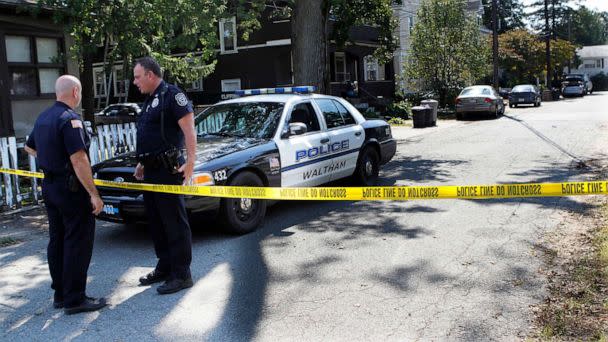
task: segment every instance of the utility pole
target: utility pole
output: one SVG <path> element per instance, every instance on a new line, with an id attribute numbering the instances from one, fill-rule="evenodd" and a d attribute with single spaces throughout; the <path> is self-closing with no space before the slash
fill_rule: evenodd
<path id="1" fill-rule="evenodd" d="M 571 9 L 568 9 L 568 41 L 571 42 L 572 42 L 572 36 L 571 38 L 572 32 L 571 25 L 572 17 L 572 13 Z M 569 58 L 568 63 L 568 73 L 571 73 L 571 70 L 572 58 Z"/>
<path id="2" fill-rule="evenodd" d="M 499 72 L 498 49 L 498 7 L 497 0 L 492 0 L 492 19 L 493 41 L 493 85 L 496 90 L 499 86 Z"/>
<path id="3" fill-rule="evenodd" d="M 551 57 L 550 47 L 551 33 L 551 28 L 549 22 L 549 0 L 544 0 L 545 29 L 546 51 L 546 86 L 551 89 L 552 80 Z"/>

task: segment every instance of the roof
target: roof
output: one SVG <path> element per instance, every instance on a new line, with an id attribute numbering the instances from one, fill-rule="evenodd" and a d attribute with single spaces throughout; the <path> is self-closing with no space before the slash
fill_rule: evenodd
<path id="1" fill-rule="evenodd" d="M 286 103 L 292 101 L 297 101 L 302 99 L 319 98 L 332 98 L 331 96 L 316 94 L 267 94 L 265 95 L 260 95 L 246 96 L 228 100 L 217 103 L 220 104 L 240 103 L 247 102 L 267 102 Z"/>
<path id="2" fill-rule="evenodd" d="M 580 58 L 603 58 L 608 57 L 608 45 L 598 45 L 594 46 L 585 46 L 577 50 L 577 53 Z"/>

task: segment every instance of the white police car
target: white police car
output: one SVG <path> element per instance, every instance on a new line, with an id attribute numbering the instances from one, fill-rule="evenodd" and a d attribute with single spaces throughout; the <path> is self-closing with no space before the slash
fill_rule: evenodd
<path id="1" fill-rule="evenodd" d="M 376 183 L 380 166 L 391 160 L 396 150 L 396 142 L 392 137 L 390 126 L 383 120 L 367 120 L 348 102 L 341 98 L 311 93 L 314 87 L 292 87 L 237 91 L 238 98 L 221 102 L 196 115 L 195 122 L 198 135 L 197 157 L 193 182 L 198 185 L 217 185 L 287 187 L 315 186 L 351 176 L 357 185 L 371 186 Z M 188 196 L 185 201 L 189 214 L 212 210 L 219 214 L 219 220 L 228 231 L 242 234 L 254 230 L 263 219 L 268 201 L 252 199 L 224 199 L 205 197 Z M 106 207 L 99 218 L 103 220 L 126 222 L 145 221 L 145 214 L 142 192 L 121 189 L 99 188 Z M 132 175 L 137 162 L 131 153 L 97 164 L 93 168 L 97 178 L 108 180 L 122 179 L 129 182 L 137 182 Z"/>

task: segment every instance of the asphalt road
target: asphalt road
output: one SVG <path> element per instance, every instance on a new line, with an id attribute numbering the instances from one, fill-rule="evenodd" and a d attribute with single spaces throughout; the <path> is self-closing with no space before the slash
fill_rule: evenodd
<path id="1" fill-rule="evenodd" d="M 574 211 L 584 215 L 592 206 L 583 197 L 497 200 L 445 200 L 406 202 L 281 202 L 270 208 L 264 225 L 256 232 L 239 238 L 210 231 L 214 223 L 208 222 L 195 226 L 192 269 L 195 287 L 173 295 L 159 296 L 153 287 L 137 287 L 137 279 L 156 265 L 152 244 L 144 231 L 99 222 L 88 288 L 90 296 L 107 296 L 111 305 L 100 312 L 69 316 L 53 308 L 46 257 L 46 239 L 43 228 L 18 222 L 25 241 L 19 245 L 0 248 L 0 341 L 102 340 L 295 341 L 513 340 L 523 338 L 529 332 L 532 314 L 529 306 L 540 302 L 546 294 L 546 281 L 540 274 L 543 235 L 556 227 L 565 212 Z M 431 129 L 398 128 L 393 131 L 399 140 L 397 156 L 381 171 L 382 185 L 427 184 L 453 185 L 516 182 L 552 182 L 589 179 L 594 169 L 577 167 L 577 160 L 604 160 L 608 131 L 608 94 L 594 94 L 581 99 L 570 99 L 533 108 L 507 109 L 507 116 L 494 120 L 451 121 Z M 44 223 L 44 216 L 33 219 Z"/>

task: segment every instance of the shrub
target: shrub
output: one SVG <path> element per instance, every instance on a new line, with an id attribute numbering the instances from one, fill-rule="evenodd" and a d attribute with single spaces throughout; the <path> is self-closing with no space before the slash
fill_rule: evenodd
<path id="1" fill-rule="evenodd" d="M 392 117 L 392 118 L 388 120 L 389 125 L 406 125 L 407 123 L 408 122 L 404 119 L 399 117 Z"/>
<path id="2" fill-rule="evenodd" d="M 412 106 L 410 102 L 406 100 L 401 100 L 403 101 L 394 102 L 388 105 L 387 108 L 386 116 L 394 118 L 408 119 L 411 113 Z"/>
<path id="3" fill-rule="evenodd" d="M 602 73 L 595 75 L 590 78 L 593 84 L 593 90 L 602 91 L 608 90 L 608 75 L 602 72 Z"/>

